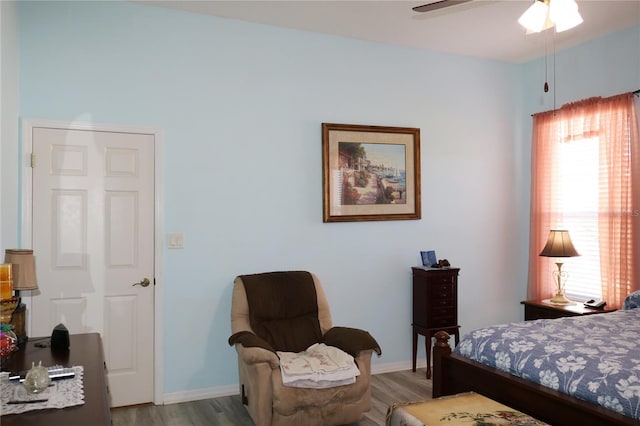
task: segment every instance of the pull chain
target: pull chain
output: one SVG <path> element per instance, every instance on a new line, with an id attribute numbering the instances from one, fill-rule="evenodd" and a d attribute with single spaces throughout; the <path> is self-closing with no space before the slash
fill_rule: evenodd
<path id="1" fill-rule="evenodd" d="M 545 41 L 544 45 L 545 49 L 544 57 L 545 55 L 544 66 L 544 74 L 545 74 L 544 78 L 545 80 L 543 88 L 543 89 L 546 94 L 549 90 L 548 79 L 547 75 L 548 63 L 547 65 L 548 59 L 548 36 L 545 35 Z"/>

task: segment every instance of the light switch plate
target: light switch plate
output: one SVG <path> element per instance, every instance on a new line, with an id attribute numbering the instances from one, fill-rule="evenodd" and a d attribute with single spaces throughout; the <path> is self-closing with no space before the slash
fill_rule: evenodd
<path id="1" fill-rule="evenodd" d="M 168 236 L 168 248 L 171 249 L 183 249 L 184 247 L 184 234 L 182 233 L 169 233 Z"/>

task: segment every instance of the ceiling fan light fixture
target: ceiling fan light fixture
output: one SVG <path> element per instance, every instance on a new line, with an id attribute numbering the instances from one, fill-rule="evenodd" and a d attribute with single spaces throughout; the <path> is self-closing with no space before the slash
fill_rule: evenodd
<path id="1" fill-rule="evenodd" d="M 541 27 L 540 25 L 539 25 L 535 27 L 535 29 L 536 30 L 527 28 L 525 32 L 526 35 L 537 33 L 548 30 L 548 29 L 553 28 L 554 24 L 549 18 L 547 14 L 544 22 Z"/>
<path id="2" fill-rule="evenodd" d="M 534 4 L 527 9 L 518 20 L 521 25 L 527 29 L 526 34 L 537 33 L 552 28 L 555 24 L 556 32 L 561 32 L 575 27 L 584 21 L 578 11 L 578 6 L 575 0 L 534 0 Z"/>
<path id="3" fill-rule="evenodd" d="M 549 15 L 550 19 L 555 23 L 557 32 L 565 31 L 575 27 L 584 21 L 578 11 L 578 6 L 575 0 L 553 0 L 550 6 Z"/>
<path id="4" fill-rule="evenodd" d="M 546 0 L 535 0 L 533 5 L 530 6 L 521 16 L 517 22 L 531 32 L 539 32 L 547 29 L 550 22 L 549 17 L 549 6 Z"/>

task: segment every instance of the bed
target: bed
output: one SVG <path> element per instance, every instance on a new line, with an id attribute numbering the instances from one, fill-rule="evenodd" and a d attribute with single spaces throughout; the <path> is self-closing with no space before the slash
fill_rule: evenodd
<path id="1" fill-rule="evenodd" d="M 628 296 L 623 310 L 602 314 L 504 324 L 475 330 L 464 337 L 453 351 L 448 344 L 449 336 L 445 331 L 437 332 L 434 353 L 433 397 L 474 391 L 554 425 L 640 425 L 640 308 L 640 291 Z"/>

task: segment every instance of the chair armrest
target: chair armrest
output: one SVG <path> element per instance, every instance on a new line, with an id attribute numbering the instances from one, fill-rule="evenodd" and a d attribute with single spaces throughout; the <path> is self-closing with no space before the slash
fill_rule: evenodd
<path id="1" fill-rule="evenodd" d="M 245 347 L 259 347 L 275 353 L 274 348 L 265 340 L 258 336 L 252 332 L 244 330 L 236 333 L 229 337 L 228 341 L 229 345 L 241 344 Z"/>
<path id="2" fill-rule="evenodd" d="M 229 339 L 229 345 L 235 345 L 240 359 L 247 364 L 254 364 L 264 362 L 268 362 L 273 370 L 280 367 L 280 362 L 275 350 L 263 339 L 256 335 L 248 331 L 244 331 L 233 334 Z"/>
<path id="3" fill-rule="evenodd" d="M 236 348 L 239 358 L 244 364 L 249 365 L 255 364 L 268 363 L 273 371 L 280 368 L 280 360 L 275 353 L 258 347 L 245 347 L 237 343 Z"/>
<path id="4" fill-rule="evenodd" d="M 326 332 L 323 336 L 321 342 L 327 345 L 336 347 L 346 352 L 355 357 L 357 357 L 359 352 L 365 350 L 374 350 L 379 357 L 382 353 L 380 347 L 376 340 L 366 331 L 359 329 L 344 327 L 333 327 Z"/>

